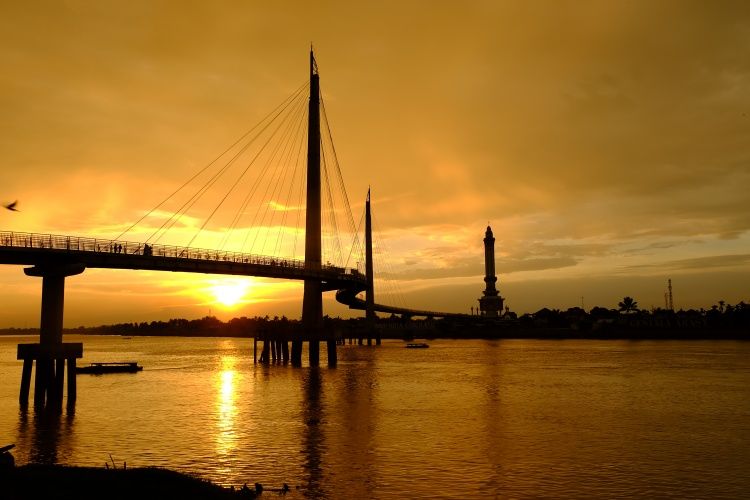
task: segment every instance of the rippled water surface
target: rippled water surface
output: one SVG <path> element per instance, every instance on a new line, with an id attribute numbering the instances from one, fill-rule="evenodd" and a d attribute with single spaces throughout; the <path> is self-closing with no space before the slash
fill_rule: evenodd
<path id="1" fill-rule="evenodd" d="M 79 396 L 74 410 L 55 417 L 21 410 L 17 401 L 22 363 L 15 360 L 16 343 L 34 340 L 0 336 L 0 444 L 16 443 L 16 461 L 52 461 L 68 464 L 103 466 L 110 456 L 131 466 L 162 466 L 193 472 L 224 485 L 260 482 L 272 487 L 287 482 L 295 489 L 288 498 L 578 498 L 582 497 L 741 498 L 750 495 L 750 342 L 514 341 L 430 341 L 430 349 L 406 350 L 401 342 L 387 341 L 380 347 L 340 346 L 338 369 L 252 365 L 252 339 L 78 337 L 66 336 L 66 341 L 84 341 L 83 362 L 136 360 L 146 368 L 141 373 L 78 377 Z"/>

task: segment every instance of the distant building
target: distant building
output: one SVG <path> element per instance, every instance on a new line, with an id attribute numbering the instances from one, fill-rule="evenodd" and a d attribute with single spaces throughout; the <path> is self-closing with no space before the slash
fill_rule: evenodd
<path id="1" fill-rule="evenodd" d="M 479 298 L 479 308 L 481 316 L 490 317 L 498 317 L 502 315 L 503 305 L 504 300 L 500 295 L 495 285 L 497 281 L 495 273 L 495 263 L 494 246 L 495 240 L 490 226 L 488 224 L 484 239 L 485 255 L 485 275 L 484 279 L 486 287 L 481 298 Z"/>

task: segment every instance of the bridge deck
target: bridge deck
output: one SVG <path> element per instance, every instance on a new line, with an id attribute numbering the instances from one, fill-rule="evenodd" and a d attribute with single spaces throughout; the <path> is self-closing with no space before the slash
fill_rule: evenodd
<path id="1" fill-rule="evenodd" d="M 306 266 L 304 261 L 236 252 L 163 245 L 149 245 L 133 242 L 60 235 L 0 231 L 0 264 L 40 266 L 62 264 L 82 264 L 88 268 L 125 269 L 251 276 L 297 280 L 314 279 L 322 281 L 324 290 L 337 290 L 336 299 L 352 309 L 365 310 L 365 301 L 356 296 L 366 289 L 366 276 L 357 270 L 328 265 L 316 267 Z M 470 317 L 464 314 L 420 310 L 375 304 L 376 312 L 438 317 Z"/>
<path id="2" fill-rule="evenodd" d="M 72 263 L 82 264 L 89 268 L 125 269 L 253 276 L 297 280 L 320 279 L 328 290 L 346 288 L 355 283 L 365 283 L 365 276 L 356 270 L 327 265 L 317 267 L 305 266 L 304 261 L 236 252 L 201 249 L 163 245 L 147 245 L 133 242 L 58 235 L 10 232 L 0 232 L 0 264 L 33 265 L 48 265 Z"/>

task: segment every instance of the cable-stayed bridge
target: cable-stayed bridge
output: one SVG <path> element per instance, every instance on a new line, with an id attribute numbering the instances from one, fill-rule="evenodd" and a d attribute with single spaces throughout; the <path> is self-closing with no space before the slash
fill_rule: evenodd
<path id="1" fill-rule="evenodd" d="M 40 268 L 79 265 L 83 268 L 120 269 L 180 272 L 247 276 L 299 280 L 314 279 L 320 281 L 324 291 L 350 289 L 359 293 L 365 289 L 366 277 L 356 269 L 347 269 L 331 265 L 322 265 L 316 268 L 306 266 L 304 261 L 242 253 L 165 245 L 146 245 L 134 242 L 59 235 L 12 232 L 0 232 L 0 263 L 35 266 Z"/>
<path id="2" fill-rule="evenodd" d="M 290 362 L 301 367 L 303 340 L 308 342 L 309 365 L 319 365 L 319 341 L 327 341 L 328 365 L 336 365 L 336 339 L 323 329 L 322 293 L 335 290 L 337 300 L 351 308 L 365 310 L 369 333 L 380 343 L 374 328 L 376 312 L 435 317 L 466 316 L 377 303 L 374 292 L 374 273 L 373 230 L 369 191 L 359 226 L 354 221 L 320 91 L 317 64 L 311 50 L 309 80 L 263 120 L 171 194 L 117 236 L 102 238 L 0 231 L 0 264 L 32 266 L 23 271 L 28 275 L 42 278 L 40 344 L 19 344 L 18 359 L 24 359 L 20 398 L 23 405 L 28 399 L 33 362 L 36 361 L 34 405 L 61 404 L 66 361 L 68 368 L 68 402 L 75 400 L 75 359 L 82 357 L 82 344 L 63 343 L 62 334 L 65 278 L 82 273 L 87 268 L 124 269 L 250 276 L 304 281 L 302 324 L 304 333 L 293 337 Z M 220 240 L 211 242 L 211 249 L 198 247 L 211 234 L 211 223 L 215 223 Z M 191 229 L 187 243 L 165 244 L 172 234 L 185 235 Z M 231 221 L 218 222 L 222 208 L 235 207 Z M 358 234 L 363 218 L 365 223 L 365 245 L 361 245 Z M 212 207 L 204 204 L 223 185 Z M 297 241 L 304 232 L 304 255 Z M 292 231 L 290 213 L 296 214 L 296 227 Z M 360 261 L 365 263 L 365 273 L 358 269 Z M 342 242 L 342 234 L 352 239 Z M 285 355 L 289 345 L 283 340 Z M 304 211 L 304 230 L 300 227 Z M 357 259 L 356 268 L 349 264 Z"/>

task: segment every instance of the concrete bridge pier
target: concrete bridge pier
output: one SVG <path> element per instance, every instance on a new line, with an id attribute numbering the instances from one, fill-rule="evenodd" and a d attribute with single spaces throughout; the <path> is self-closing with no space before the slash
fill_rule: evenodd
<path id="1" fill-rule="evenodd" d="M 268 333 L 265 333 L 262 338 L 263 342 L 261 350 L 261 354 L 259 360 L 259 364 L 270 364 L 270 350 L 271 341 L 269 337 Z"/>
<path id="2" fill-rule="evenodd" d="M 319 366 L 320 358 L 320 342 L 316 335 L 316 338 L 310 339 L 308 345 L 309 363 L 311 367 L 315 367 Z"/>
<path id="3" fill-rule="evenodd" d="M 272 348 L 272 359 L 274 363 L 283 364 L 288 363 L 289 359 L 288 345 L 287 341 L 280 336 L 276 336 L 272 343 L 271 350 Z"/>
<path id="4" fill-rule="evenodd" d="M 292 340 L 291 353 L 291 364 L 296 367 L 301 367 L 302 363 L 302 347 L 303 347 L 301 338 L 298 337 Z"/>
<path id="5" fill-rule="evenodd" d="M 337 340 L 330 338 L 327 341 L 327 347 L 328 367 L 335 367 L 337 364 Z"/>
<path id="6" fill-rule="evenodd" d="M 290 362 L 289 344 L 286 338 L 284 340 L 280 341 L 281 355 L 282 361 L 285 365 Z"/>
<path id="7" fill-rule="evenodd" d="M 276 364 L 287 364 L 290 359 L 288 342 L 286 336 L 282 334 L 266 332 L 265 334 L 262 334 L 261 339 L 263 342 L 260 357 L 256 362 L 263 364 L 267 364 L 271 363 Z"/>
<path id="8" fill-rule="evenodd" d="M 271 353 L 272 361 L 275 365 L 278 361 L 279 363 L 278 341 L 274 339 L 270 341 L 271 347 Z"/>
<path id="9" fill-rule="evenodd" d="M 17 359 L 24 361 L 19 398 L 21 405 L 27 405 L 33 364 L 36 360 L 36 368 L 34 388 L 34 407 L 62 407 L 66 361 L 68 370 L 68 404 L 74 403 L 76 396 L 76 359 L 81 358 L 83 349 L 82 343 L 62 343 L 65 277 L 82 273 L 86 267 L 81 264 L 59 264 L 55 265 L 37 266 L 24 269 L 26 276 L 42 277 L 42 291 L 40 333 L 40 344 L 18 344 Z"/>

